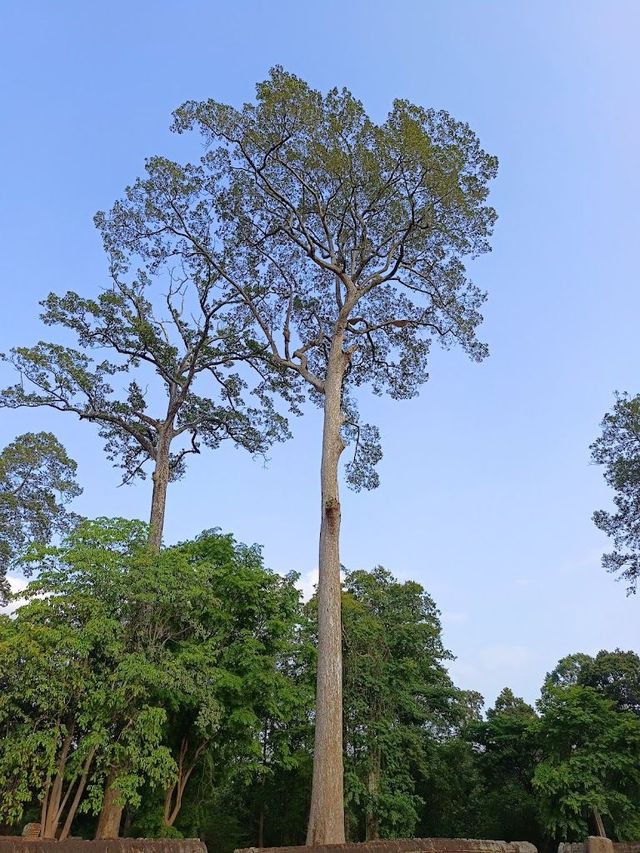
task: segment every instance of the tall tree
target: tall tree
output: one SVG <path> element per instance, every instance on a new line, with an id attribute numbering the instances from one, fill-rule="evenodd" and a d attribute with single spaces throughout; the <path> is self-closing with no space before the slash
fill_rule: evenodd
<path id="1" fill-rule="evenodd" d="M 65 533 L 76 518 L 67 508 L 67 504 L 82 492 L 76 480 L 76 464 L 53 434 L 45 432 L 21 434 L 0 452 L 0 604 L 4 600 L 9 590 L 6 578 L 6 570 L 16 558 L 20 556 L 31 542 L 48 543 L 54 533 Z"/>
<path id="2" fill-rule="evenodd" d="M 609 572 L 616 573 L 627 583 L 627 594 L 635 593 L 640 572 L 640 394 L 632 397 L 625 393 L 617 395 L 613 410 L 605 415 L 601 425 L 602 433 L 591 446 L 592 461 L 604 467 L 604 479 L 614 491 L 615 513 L 600 509 L 594 513 L 593 518 L 595 525 L 613 540 L 615 550 L 602 556 L 602 564 Z"/>
<path id="3" fill-rule="evenodd" d="M 379 482 L 372 465 L 381 457 L 376 428 L 360 423 L 353 390 L 367 383 L 376 394 L 388 393 L 395 398 L 411 398 L 427 378 L 427 361 L 433 337 L 446 346 L 457 343 L 475 360 L 483 359 L 488 349 L 475 338 L 484 296 L 467 278 L 462 258 L 485 252 L 496 214 L 486 203 L 489 183 L 496 173 L 497 160 L 484 152 L 471 129 L 445 113 L 398 100 L 383 123 L 376 124 L 348 90 L 320 93 L 278 67 L 257 88 L 257 100 L 239 109 L 213 101 L 185 103 L 175 114 L 174 130 L 199 129 L 208 147 L 200 163 L 182 166 L 159 157 L 147 160 L 147 176 L 137 181 L 104 222 L 111 239 L 144 260 L 150 269 L 179 262 L 191 278 L 223 281 L 239 327 L 254 323 L 257 352 L 272 366 L 296 401 L 305 388 L 323 410 L 319 568 L 319 641 L 313 786 L 308 843 L 344 841 L 339 537 L 341 517 L 337 469 L 347 442 L 354 442 L 354 457 L 347 466 L 347 479 L 357 488 L 371 488 Z"/>
<path id="4" fill-rule="evenodd" d="M 211 270 L 204 278 L 184 275 L 179 268 L 168 270 L 164 278 L 151 269 L 127 278 L 122 248 L 105 233 L 105 247 L 109 255 L 112 285 L 94 300 L 70 291 L 63 296 L 51 294 L 42 302 L 44 324 L 69 330 L 77 337 L 78 349 L 44 341 L 31 348 L 17 347 L 3 358 L 14 366 L 21 380 L 0 394 L 0 407 L 47 407 L 71 413 L 98 426 L 109 459 L 124 470 L 123 483 L 145 475 L 145 464 L 152 462 L 153 489 L 150 514 L 149 543 L 158 550 L 162 539 L 168 482 L 183 475 L 187 455 L 199 452 L 202 444 L 214 449 L 227 439 L 255 454 L 265 454 L 270 444 L 288 435 L 286 420 L 274 410 L 265 376 L 258 374 L 252 404 L 244 401 L 249 376 L 241 366 L 251 359 L 251 351 L 246 349 L 243 329 L 236 324 L 232 331 L 225 317 L 238 304 L 239 296 L 219 292 L 217 275 Z M 85 351 L 95 349 L 108 356 L 96 363 Z M 99 213 L 95 223 L 103 229 L 104 217 Z"/>

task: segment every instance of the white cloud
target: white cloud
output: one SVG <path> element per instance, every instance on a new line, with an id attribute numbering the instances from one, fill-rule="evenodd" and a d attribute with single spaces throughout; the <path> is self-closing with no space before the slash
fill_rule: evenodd
<path id="1" fill-rule="evenodd" d="M 16 576 L 8 575 L 7 577 L 12 594 L 19 593 L 27 587 L 28 582 L 25 578 Z M 0 613 L 10 614 L 16 610 L 20 606 L 24 603 L 24 599 L 19 599 L 12 601 L 4 607 L 0 607 Z"/>
<path id="2" fill-rule="evenodd" d="M 300 577 L 296 585 L 302 592 L 303 601 L 307 601 L 312 597 L 316 590 L 316 586 L 318 582 L 318 568 L 314 568 L 301 573 Z M 344 582 L 344 572 L 341 572 L 341 578 Z"/>
<path id="3" fill-rule="evenodd" d="M 317 568 L 315 568 L 302 573 L 296 585 L 301 590 L 304 602 L 309 600 L 315 592 L 315 588 L 318 580 L 318 572 Z"/>

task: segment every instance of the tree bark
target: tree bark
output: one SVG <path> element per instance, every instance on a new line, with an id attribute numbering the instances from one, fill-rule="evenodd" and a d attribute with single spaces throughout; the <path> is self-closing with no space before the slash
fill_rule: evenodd
<path id="1" fill-rule="evenodd" d="M 269 730 L 269 720 L 266 719 L 263 727 L 262 760 L 263 771 L 260 782 L 258 832 L 258 847 L 264 847 L 265 810 L 265 798 L 266 776 Z"/>
<path id="2" fill-rule="evenodd" d="M 113 770 L 109 776 L 105 788 L 103 804 L 100 814 L 95 839 L 105 839 L 118 838 L 124 805 L 119 802 L 119 792 L 113 786 L 116 780 L 116 774 Z"/>
<path id="3" fill-rule="evenodd" d="M 172 422 L 168 422 L 161 428 L 156 451 L 155 468 L 152 476 L 153 486 L 150 520 L 149 539 L 149 545 L 152 550 L 159 551 L 161 547 L 165 516 L 166 500 L 170 471 L 170 449 L 173 426 Z"/>
<path id="4" fill-rule="evenodd" d="M 166 790 L 163 815 L 163 822 L 166 827 L 172 827 L 181 809 L 185 789 L 200 756 L 207 746 L 209 741 L 202 741 L 195 750 L 191 763 L 187 765 L 186 761 L 189 745 L 188 737 L 182 740 L 178 761 L 178 774 L 175 782 Z"/>
<path id="5" fill-rule="evenodd" d="M 167 827 L 172 827 L 181 809 L 184 792 L 193 768 L 191 768 L 183 775 L 181 774 L 176 783 L 168 789 L 165 794 L 164 810 L 163 815 L 163 824 Z"/>
<path id="6" fill-rule="evenodd" d="M 343 788 L 342 710 L 342 659 L 341 592 L 339 541 L 341 515 L 338 484 L 338 464 L 344 445 L 341 435 L 343 421 L 342 404 L 342 385 L 348 357 L 342 350 L 342 335 L 336 335 L 333 340 L 326 375 L 321 470 L 321 518 L 319 552 L 318 611 L 318 654 L 314 760 L 310 815 L 307 834 L 307 845 L 345 843 Z"/>
<path id="7" fill-rule="evenodd" d="M 52 839 L 56 837 L 61 802 L 64 783 L 64 775 L 75 726 L 73 722 L 69 727 L 66 735 L 63 744 L 57 767 L 56 775 L 48 796 L 46 806 L 43 810 L 41 828 L 41 838 Z"/>
<path id="8" fill-rule="evenodd" d="M 49 798 L 49 793 L 51 786 L 51 776 L 48 776 L 45 787 L 45 789 L 41 806 L 40 819 L 40 837 L 42 837 L 46 821 Z"/>
<path id="9" fill-rule="evenodd" d="M 594 806 L 592 810 L 596 828 L 597 834 L 601 837 L 606 837 L 606 832 L 602 818 L 598 809 Z"/>
<path id="10" fill-rule="evenodd" d="M 77 786 L 74 798 L 70 807 L 64 824 L 59 836 L 59 840 L 63 840 L 67 838 L 70 832 L 73 821 L 85 789 L 88 776 L 95 752 L 95 747 L 93 747 L 87 757 L 83 766 L 83 770 Z"/>

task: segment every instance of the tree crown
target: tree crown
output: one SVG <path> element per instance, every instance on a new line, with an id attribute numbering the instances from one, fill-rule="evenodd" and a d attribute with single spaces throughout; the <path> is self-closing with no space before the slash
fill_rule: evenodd
<path id="1" fill-rule="evenodd" d="M 484 295 L 467 277 L 462 259 L 487 251 L 496 213 L 487 205 L 488 183 L 496 174 L 497 160 L 484 152 L 472 130 L 443 111 L 429 110 L 398 99 L 384 122 L 376 124 L 347 89 L 319 93 L 295 76 L 275 67 L 266 81 L 258 85 L 256 101 L 239 109 L 212 101 L 186 103 L 175 112 L 174 130 L 198 129 L 209 148 L 199 163 L 182 165 L 157 156 L 147 161 L 147 177 L 137 180 L 103 222 L 110 245 L 117 246 L 120 270 L 128 269 L 133 256 L 150 274 L 175 263 L 193 280 L 214 279 L 234 304 L 235 322 L 241 329 L 253 328 L 255 354 L 274 369 L 269 380 L 297 401 L 306 384 L 315 400 L 325 392 L 329 358 L 337 346 L 345 360 L 345 437 L 354 440 L 362 462 L 376 462 L 377 432 L 360 427 L 352 388 L 368 383 L 375 393 L 404 398 L 413 396 L 428 376 L 426 363 L 434 336 L 446 347 L 457 341 L 474 359 L 484 358 L 488 349 L 475 337 Z M 351 471 L 355 486 L 376 486 L 377 477 L 356 464 Z"/>

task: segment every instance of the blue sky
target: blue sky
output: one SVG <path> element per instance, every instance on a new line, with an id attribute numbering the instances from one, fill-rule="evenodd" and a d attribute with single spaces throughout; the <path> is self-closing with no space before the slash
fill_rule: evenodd
<path id="1" fill-rule="evenodd" d="M 278 63 L 320 88 L 347 85 L 380 120 L 395 96 L 447 110 L 469 123 L 502 165 L 491 198 L 500 215 L 491 254 L 474 263 L 471 274 L 490 293 L 482 331 L 492 356 L 478 366 L 457 353 L 434 352 L 430 381 L 413 402 L 363 399 L 362 414 L 381 427 L 385 449 L 379 491 L 357 495 L 344 491 L 343 561 L 350 569 L 383 564 L 401 577 L 422 581 L 441 607 L 446 642 L 457 658 L 451 669 L 458 685 L 480 690 L 490 703 L 504 684 L 533 701 L 546 672 L 567 652 L 640 647 L 639 603 L 599 567 L 606 540 L 591 524 L 591 512 L 611 501 L 598 469 L 589 464 L 589 448 L 615 389 L 640 391 L 638 332 L 640 296 L 636 263 L 640 194 L 637 36 L 640 6 L 635 0 L 524 3 L 511 0 L 328 0 L 318 3 L 285 0 L 50 2 L 4 0 L 0 33 L 2 124 L 0 131 L 0 280 L 3 291 L 0 350 L 52 335 L 38 320 L 38 302 L 51 290 L 93 293 L 106 283 L 106 265 L 91 216 L 112 204 L 151 154 L 181 155 L 185 143 L 169 133 L 170 111 L 186 99 L 211 97 L 236 104 L 252 98 L 254 84 Z M 240 540 L 263 543 L 266 562 L 277 571 L 299 570 L 309 589 L 317 560 L 319 417 L 312 409 L 294 426 L 295 440 L 274 449 L 267 467 L 230 448 L 203 455 L 169 494 L 167 540 L 174 541 L 215 525 L 234 532 Z M 87 515 L 147 516 L 149 483 L 118 489 L 118 474 L 103 458 L 95 429 L 60 413 L 1 411 L 0 443 L 22 431 L 46 428 L 56 432 L 78 462 L 84 493 L 76 508 Z"/>

